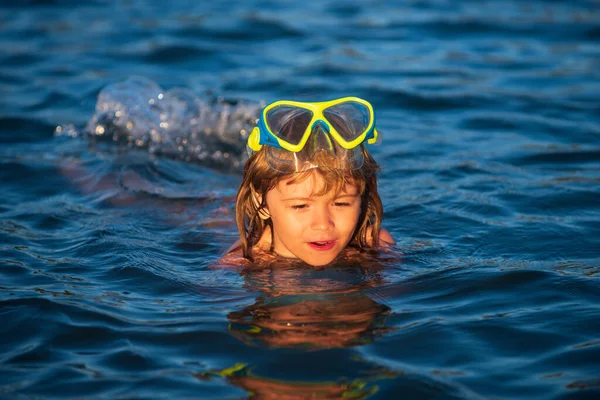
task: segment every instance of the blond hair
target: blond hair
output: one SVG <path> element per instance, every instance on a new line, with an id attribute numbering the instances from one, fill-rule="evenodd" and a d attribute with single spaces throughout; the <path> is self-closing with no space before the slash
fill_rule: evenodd
<path id="1" fill-rule="evenodd" d="M 378 192 L 376 174 L 380 168 L 376 162 L 362 145 L 360 149 L 365 160 L 360 168 L 352 170 L 344 170 L 326 165 L 293 174 L 279 172 L 268 165 L 265 159 L 264 148 L 254 153 L 245 164 L 243 178 L 237 193 L 236 204 L 236 221 L 240 237 L 240 244 L 244 258 L 252 259 L 252 248 L 260 239 L 268 225 L 273 236 L 272 221 L 265 212 L 267 192 L 275 187 L 280 181 L 291 178 L 294 183 L 301 182 L 309 177 L 314 173 L 318 173 L 323 179 L 325 183 L 316 196 L 323 195 L 333 189 L 337 196 L 343 189 L 347 183 L 355 186 L 361 198 L 361 212 L 350 245 L 363 249 L 376 249 L 379 244 L 379 232 L 383 215 L 383 206 Z"/>

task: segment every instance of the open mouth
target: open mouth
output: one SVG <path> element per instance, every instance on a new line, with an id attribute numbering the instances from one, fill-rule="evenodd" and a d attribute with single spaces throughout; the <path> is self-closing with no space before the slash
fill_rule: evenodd
<path id="1" fill-rule="evenodd" d="M 319 250 L 328 250 L 332 248 L 336 242 L 333 240 L 330 241 L 319 241 L 311 242 L 307 243 L 314 249 Z"/>

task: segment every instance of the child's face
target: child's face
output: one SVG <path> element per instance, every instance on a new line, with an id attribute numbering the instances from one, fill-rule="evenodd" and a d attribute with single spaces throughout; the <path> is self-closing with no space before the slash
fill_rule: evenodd
<path id="1" fill-rule="evenodd" d="M 288 179 L 281 180 L 275 188 L 267 192 L 266 201 L 273 225 L 274 251 L 281 256 L 293 258 L 298 258 L 311 265 L 320 266 L 330 263 L 346 246 L 350 241 L 354 232 L 360 215 L 361 203 L 360 194 L 353 185 L 347 184 L 336 197 L 334 191 L 330 191 L 321 196 L 315 196 L 324 185 L 324 179 L 317 173 L 313 173 L 305 180 L 293 183 Z"/>

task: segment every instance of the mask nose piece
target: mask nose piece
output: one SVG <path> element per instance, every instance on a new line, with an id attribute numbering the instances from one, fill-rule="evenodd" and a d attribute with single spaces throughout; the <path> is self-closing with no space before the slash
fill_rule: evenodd
<path id="1" fill-rule="evenodd" d="M 321 121 L 316 121 L 312 128 L 312 131 L 307 144 L 308 146 L 308 151 L 313 154 L 315 154 L 320 151 L 327 151 L 335 155 L 335 150 L 332 138 L 329 133 L 328 127 Z"/>

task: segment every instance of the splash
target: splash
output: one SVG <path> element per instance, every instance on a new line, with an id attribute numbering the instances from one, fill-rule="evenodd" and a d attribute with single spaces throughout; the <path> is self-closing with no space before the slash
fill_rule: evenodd
<path id="1" fill-rule="evenodd" d="M 190 90 L 183 88 L 174 88 L 166 91 L 150 79 L 135 76 L 121 82 L 111 84 L 102 89 L 98 96 L 94 114 L 81 132 L 72 126 L 68 125 L 56 127 L 56 136 L 85 136 L 93 143 L 104 141 L 117 143 L 122 147 L 147 149 L 151 154 L 184 160 L 226 170 L 240 170 L 246 158 L 246 140 L 256 122 L 263 104 L 240 101 L 228 101 L 218 98 L 204 100 L 198 97 Z"/>

